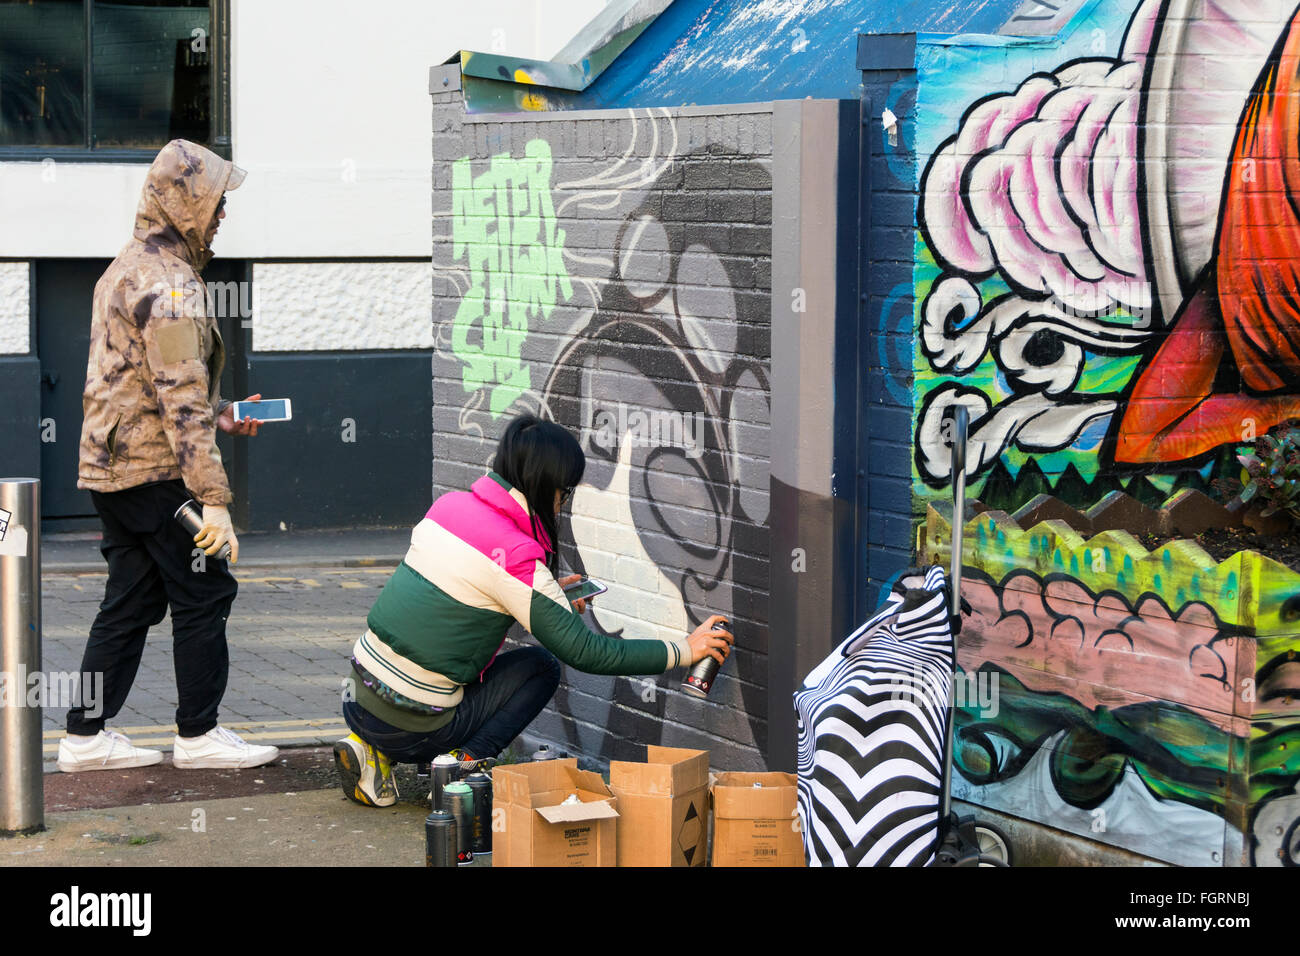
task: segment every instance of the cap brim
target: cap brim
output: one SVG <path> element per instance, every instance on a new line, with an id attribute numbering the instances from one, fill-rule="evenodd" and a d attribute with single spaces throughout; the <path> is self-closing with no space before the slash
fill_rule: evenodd
<path id="1" fill-rule="evenodd" d="M 236 190 L 242 183 L 246 177 L 247 173 L 245 170 L 237 166 L 232 163 L 230 175 L 224 191 Z"/>

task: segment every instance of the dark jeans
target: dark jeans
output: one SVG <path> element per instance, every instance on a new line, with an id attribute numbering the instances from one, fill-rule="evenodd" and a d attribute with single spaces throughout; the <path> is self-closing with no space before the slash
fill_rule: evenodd
<path id="1" fill-rule="evenodd" d="M 378 719 L 351 700 L 343 704 L 343 715 L 352 731 L 395 763 L 427 762 L 437 755 L 459 748 L 477 759 L 497 756 L 544 708 L 559 685 L 560 663 L 551 653 L 539 646 L 528 646 L 499 655 L 483 675 L 483 681 L 465 685 L 463 697 L 450 723 L 428 734 L 404 731 Z"/>
<path id="2" fill-rule="evenodd" d="M 228 653 L 225 626 L 238 587 L 224 560 L 198 554 L 191 536 L 173 518 L 174 512 L 190 495 L 181 480 L 171 480 L 110 493 L 90 493 L 103 526 L 101 551 L 109 567 L 104 599 L 91 629 L 80 672 L 103 674 L 101 715 L 92 718 L 85 712 L 94 706 L 74 706 L 67 715 L 67 729 L 70 734 L 95 735 L 121 710 L 134 681 L 150 627 L 161 622 L 170 604 L 173 624 L 174 660 L 178 697 L 176 721 L 180 736 L 197 737 L 216 727 L 218 711 L 228 680 Z"/>

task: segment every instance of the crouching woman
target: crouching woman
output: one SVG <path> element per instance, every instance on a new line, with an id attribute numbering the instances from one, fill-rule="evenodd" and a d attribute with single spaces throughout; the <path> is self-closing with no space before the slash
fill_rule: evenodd
<path id="1" fill-rule="evenodd" d="M 398 798 L 391 764 L 428 761 L 438 754 L 454 753 L 463 772 L 487 766 L 543 709 L 559 685 L 560 661 L 591 674 L 647 676 L 694 663 L 708 655 L 722 662 L 729 653 L 733 636 L 714 626 L 722 616 L 712 615 L 690 635 L 671 640 L 623 640 L 594 633 L 582 622 L 585 601 L 570 602 L 561 589 L 577 576 L 558 581 L 557 517 L 585 471 L 585 457 L 577 440 L 561 426 L 524 414 L 507 425 L 489 472 L 466 491 L 442 494 L 413 531 L 410 549 L 378 597 L 352 653 L 351 694 L 344 694 L 343 715 L 352 733 L 333 747 L 342 786 L 349 799 L 366 806 L 391 806 Z M 518 621 L 541 644 L 498 654 L 510 626 Z"/>

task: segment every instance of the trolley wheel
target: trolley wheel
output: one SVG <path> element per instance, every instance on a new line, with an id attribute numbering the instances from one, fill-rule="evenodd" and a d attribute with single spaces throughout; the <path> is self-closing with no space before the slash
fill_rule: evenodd
<path id="1" fill-rule="evenodd" d="M 994 865 L 1011 866 L 1013 862 L 1011 842 L 1005 831 L 991 823 L 980 821 L 975 824 L 974 828 L 981 858 L 987 857 L 996 859 L 1000 862 Z"/>

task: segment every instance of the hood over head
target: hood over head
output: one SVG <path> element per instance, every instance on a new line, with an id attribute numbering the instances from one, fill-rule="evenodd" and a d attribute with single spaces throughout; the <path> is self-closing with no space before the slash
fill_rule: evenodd
<path id="1" fill-rule="evenodd" d="M 206 233 L 223 193 L 239 187 L 247 172 L 194 142 L 176 139 L 164 146 L 150 166 L 136 214 L 134 233 L 136 239 L 168 247 L 199 271 L 212 259 L 212 252 L 205 242 Z"/>

